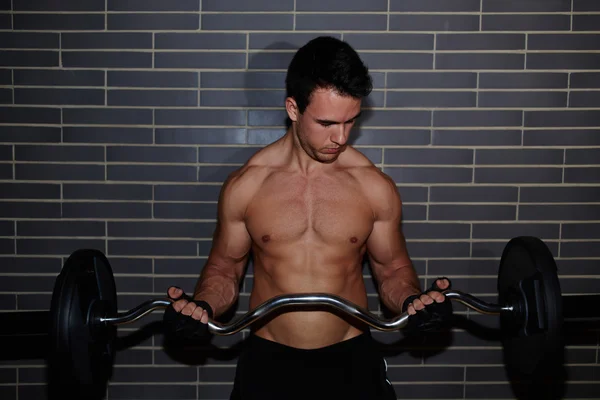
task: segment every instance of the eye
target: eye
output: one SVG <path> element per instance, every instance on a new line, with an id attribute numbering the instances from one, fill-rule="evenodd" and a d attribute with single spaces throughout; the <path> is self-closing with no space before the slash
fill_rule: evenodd
<path id="1" fill-rule="evenodd" d="M 321 125 L 324 127 L 328 127 L 332 125 L 332 123 L 324 122 L 320 122 L 320 126 Z"/>

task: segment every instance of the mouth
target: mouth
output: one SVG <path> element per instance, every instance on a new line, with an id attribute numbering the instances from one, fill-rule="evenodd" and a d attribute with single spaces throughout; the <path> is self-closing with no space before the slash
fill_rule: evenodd
<path id="1" fill-rule="evenodd" d="M 340 152 L 341 148 L 327 148 L 323 149 L 323 152 L 329 154 L 335 154 L 339 152 Z"/>

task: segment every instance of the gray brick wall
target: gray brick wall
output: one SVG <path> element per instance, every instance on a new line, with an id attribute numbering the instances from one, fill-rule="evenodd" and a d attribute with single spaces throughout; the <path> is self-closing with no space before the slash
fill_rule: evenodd
<path id="1" fill-rule="evenodd" d="M 284 133 L 284 72 L 295 49 L 316 35 L 329 34 L 348 41 L 360 52 L 372 70 L 376 86 L 352 143 L 394 179 L 404 200 L 406 235 L 411 256 L 424 283 L 442 274 L 454 279 L 455 287 L 494 301 L 499 255 L 509 238 L 528 233 L 545 239 L 557 258 L 563 293 L 600 293 L 600 2 L 596 0 L 250 0 L 98 0 L 76 1 L 0 0 L 0 310 L 47 310 L 55 278 L 68 254 L 81 247 L 94 247 L 107 253 L 116 276 L 120 310 L 127 310 L 150 298 L 162 296 L 172 283 L 191 291 L 209 250 L 219 188 L 227 174 L 241 165 L 252 153 Z M 108 388 L 108 399 L 226 399 L 232 384 L 237 345 L 244 335 L 214 338 L 213 347 L 177 352 L 164 351 L 162 335 L 151 328 L 162 317 L 159 312 L 119 331 L 126 339 L 117 356 L 114 377 Z M 514 398 L 503 369 L 499 341 L 456 327 L 452 343 L 432 344 L 433 352 L 412 349 L 395 334 L 374 334 L 389 346 L 389 374 L 400 399 Z M 594 331 L 568 337 L 566 398 L 600 398 L 598 332 Z M 0 363 L 0 399 L 23 400 L 44 398 L 44 360 L 25 360 Z M 497 326 L 497 318 L 473 314 L 457 306 L 458 312 L 489 328 Z M 236 313 L 245 313 L 253 276 L 248 273 Z M 370 275 L 366 273 L 373 312 L 381 310 Z"/>

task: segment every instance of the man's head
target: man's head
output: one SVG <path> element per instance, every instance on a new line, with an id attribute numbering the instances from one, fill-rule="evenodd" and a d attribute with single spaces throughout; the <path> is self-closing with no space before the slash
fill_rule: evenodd
<path id="1" fill-rule="evenodd" d="M 369 95 L 372 89 L 372 82 L 368 70 L 354 49 L 347 43 L 332 37 L 319 37 L 310 41 L 297 51 L 288 68 L 286 80 L 287 96 L 294 98 L 300 113 L 303 113 L 310 102 L 311 95 L 316 88 L 327 89 L 333 89 L 340 94 L 360 99 Z"/>
<path id="2" fill-rule="evenodd" d="M 319 37 L 310 41 L 298 50 L 289 66 L 286 79 L 286 110 L 302 147 L 310 156 L 320 161 L 332 161 L 338 156 L 331 149 L 340 148 L 346 144 L 348 133 L 360 112 L 362 99 L 370 94 L 372 87 L 372 80 L 368 70 L 354 49 L 346 43 L 331 37 Z"/>

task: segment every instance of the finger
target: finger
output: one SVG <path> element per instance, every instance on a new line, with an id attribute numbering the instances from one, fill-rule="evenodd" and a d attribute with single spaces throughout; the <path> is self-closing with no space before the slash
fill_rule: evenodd
<path id="1" fill-rule="evenodd" d="M 205 311 L 204 311 L 200 320 L 202 323 L 207 324 L 208 322 L 209 316 L 208 318 L 208 313 Z"/>
<path id="2" fill-rule="evenodd" d="M 203 316 L 204 310 L 200 307 L 196 307 L 192 314 L 191 315 L 192 318 L 196 320 L 201 320 L 202 314 Z"/>
<path id="3" fill-rule="evenodd" d="M 173 307 L 175 311 L 180 312 L 181 312 L 188 303 L 188 301 L 183 299 L 181 300 L 179 300 L 173 303 Z"/>
<path id="4" fill-rule="evenodd" d="M 188 302 L 188 304 L 181 310 L 181 314 L 189 316 L 191 316 L 196 308 L 197 308 L 197 306 L 196 304 L 192 302 Z"/>
<path id="5" fill-rule="evenodd" d="M 168 294 L 170 298 L 174 299 L 178 298 L 182 295 L 183 291 L 179 288 L 175 286 L 173 286 L 168 289 Z"/>
<path id="6" fill-rule="evenodd" d="M 444 290 L 449 287 L 450 283 L 449 282 L 447 279 L 439 279 L 436 281 L 436 285 L 441 289 Z"/>
<path id="7" fill-rule="evenodd" d="M 407 308 L 407 311 L 409 315 L 412 315 L 416 314 L 416 311 L 413 305 L 413 303 L 410 303 Z"/>
<path id="8" fill-rule="evenodd" d="M 424 294 L 420 296 L 420 298 L 421 302 L 426 305 L 432 304 L 434 302 L 433 298 L 428 295 L 430 294 Z"/>
<path id="9" fill-rule="evenodd" d="M 432 300 L 438 303 L 440 303 L 444 301 L 445 300 L 445 296 L 441 293 L 436 291 L 431 291 L 433 292 L 429 292 L 428 295 Z"/>
<path id="10" fill-rule="evenodd" d="M 422 310 L 424 307 L 425 309 L 425 304 L 419 299 L 415 299 L 412 304 L 413 304 L 414 309 L 417 311 Z"/>

